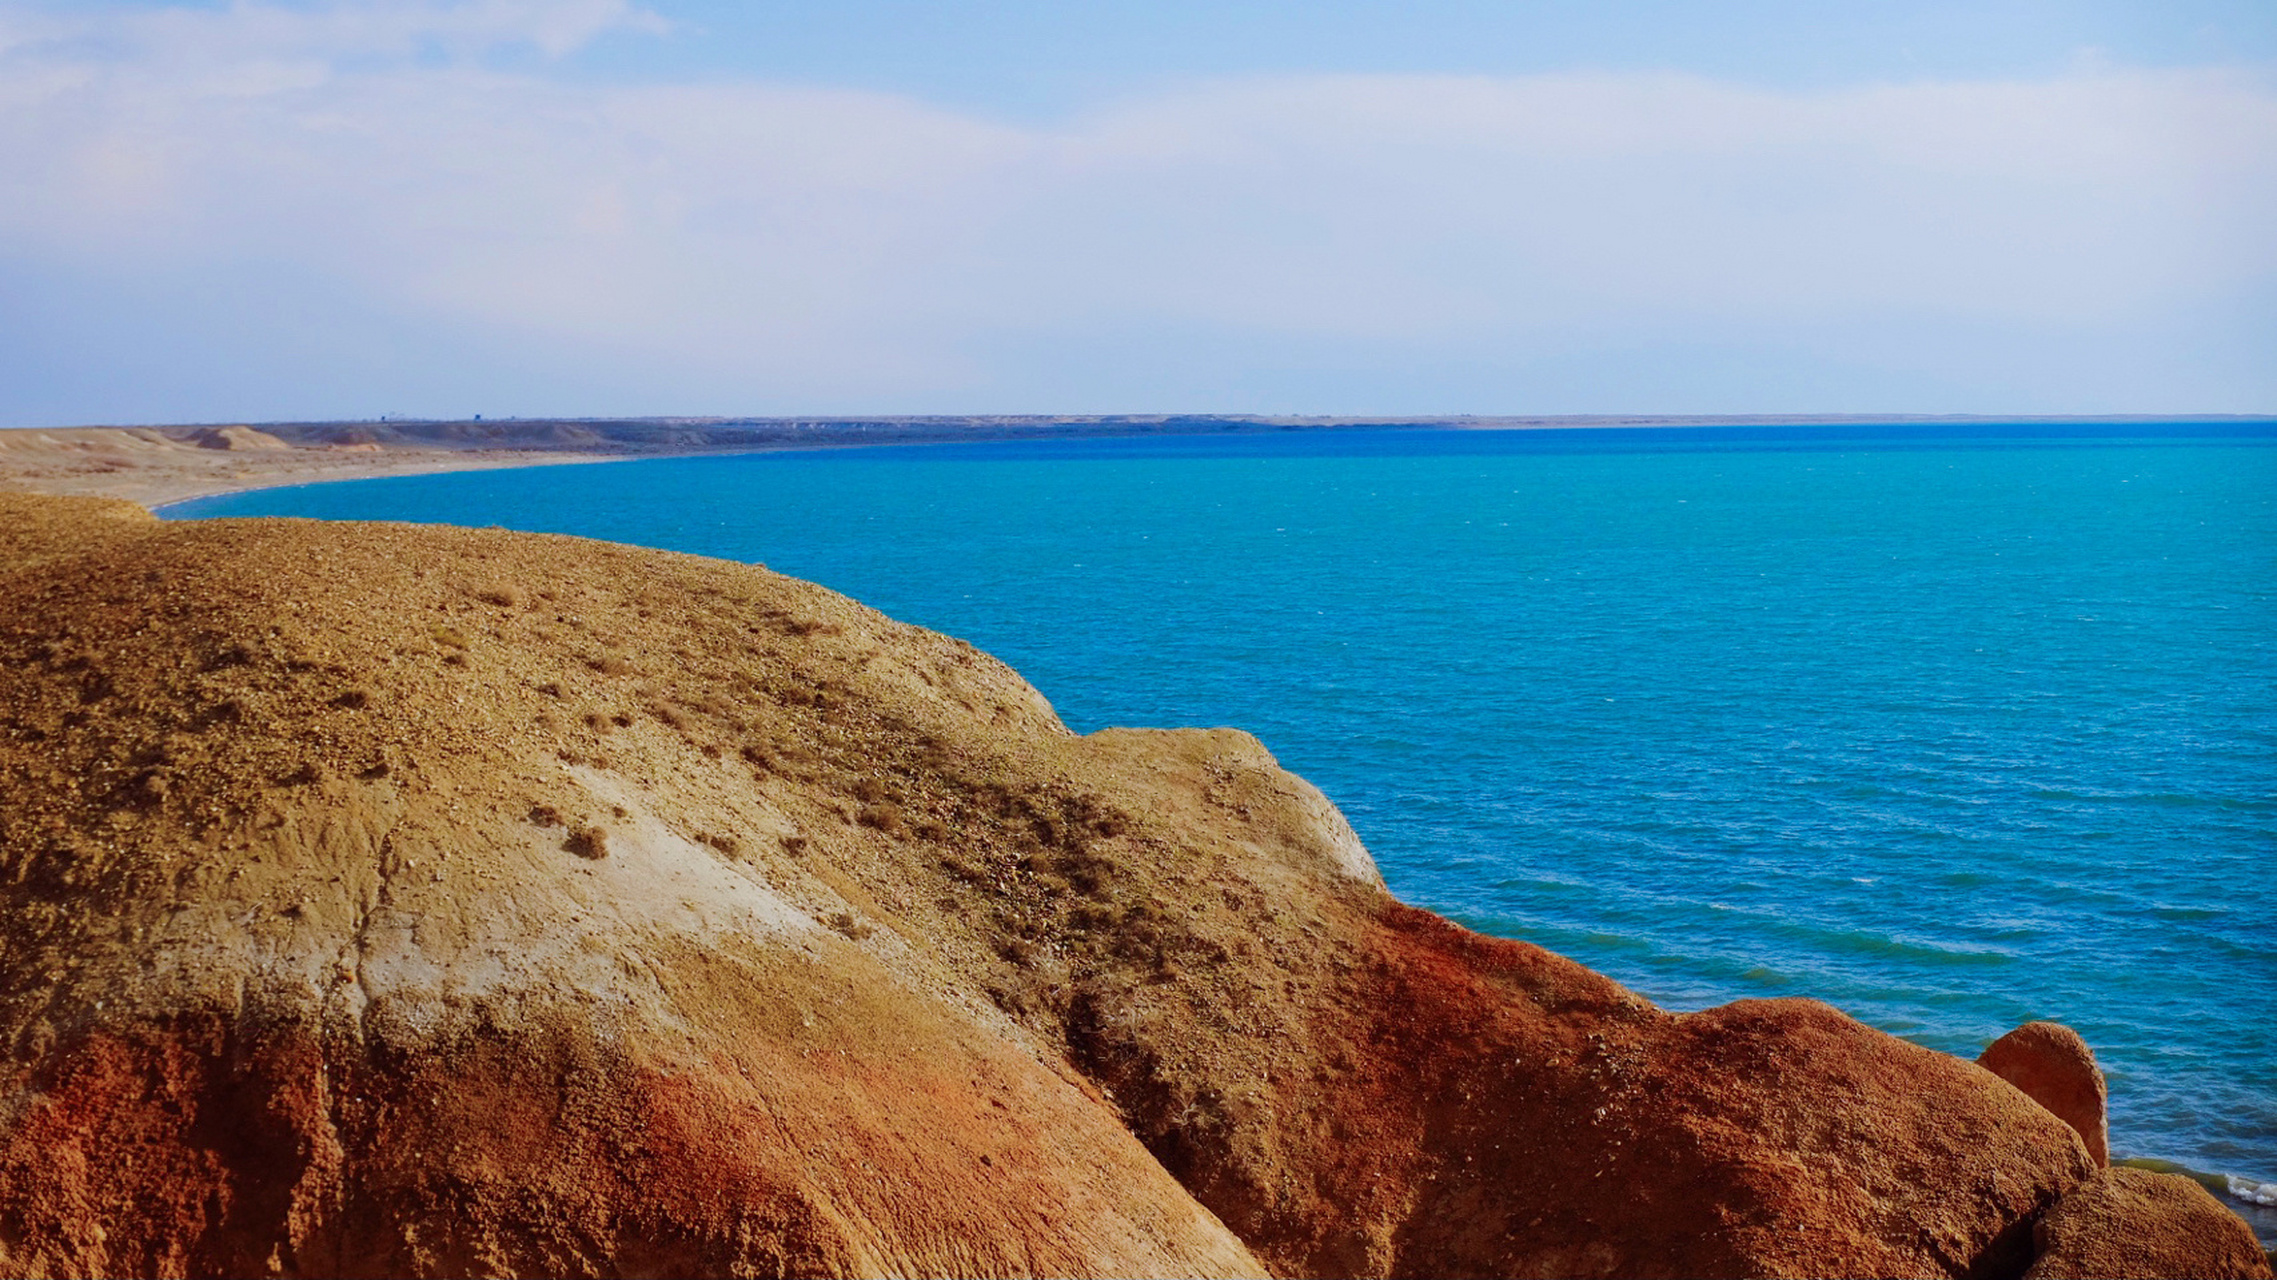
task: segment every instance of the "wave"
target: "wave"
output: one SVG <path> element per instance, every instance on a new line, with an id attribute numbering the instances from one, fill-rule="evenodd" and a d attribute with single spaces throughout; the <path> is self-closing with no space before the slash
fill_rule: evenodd
<path id="1" fill-rule="evenodd" d="M 2268 1182 L 2238 1175 L 2208 1172 L 2195 1169 L 2177 1162 L 2153 1157 L 2126 1157 L 2112 1159 L 2113 1166 L 2131 1168 L 2186 1177 L 2198 1183 L 2216 1196 L 2256 1209 L 2277 1209 L 2277 1182 Z M 2248 1219 L 2267 1244 L 2271 1224 L 2260 1214 L 2248 1214 Z"/>
<path id="2" fill-rule="evenodd" d="M 2258 1181 L 2233 1175 L 2223 1175 L 2227 1193 L 2232 1197 L 2250 1204 L 2265 1207 L 2277 1207 L 2277 1183 Z"/>

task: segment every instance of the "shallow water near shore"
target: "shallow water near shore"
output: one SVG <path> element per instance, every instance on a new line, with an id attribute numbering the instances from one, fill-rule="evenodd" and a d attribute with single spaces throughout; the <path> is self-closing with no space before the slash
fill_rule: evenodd
<path id="1" fill-rule="evenodd" d="M 1251 730 L 1344 808 L 1400 896 L 1481 930 L 1544 944 L 1679 1010 L 1753 996 L 1812 996 L 1923 1045 L 1968 1056 L 2021 1021 L 2055 1018 L 2086 1036 L 2111 1076 L 2113 1151 L 2277 1183 L 2277 456 L 2277 428 L 2015 428 L 1687 429 L 1530 432 L 1366 431 L 861 449 L 411 477 L 239 494 L 170 508 L 171 517 L 265 514 L 437 521 L 572 533 L 766 563 L 995 652 L 1044 691 L 1072 727 L 1232 724 Z"/>

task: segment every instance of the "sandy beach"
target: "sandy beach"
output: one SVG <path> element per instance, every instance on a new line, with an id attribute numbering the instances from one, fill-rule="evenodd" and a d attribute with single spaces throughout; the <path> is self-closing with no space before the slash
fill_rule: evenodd
<path id="1" fill-rule="evenodd" d="M 521 448 L 479 449 L 426 448 L 376 444 L 297 446 L 250 427 L 182 429 L 96 427 L 0 431 L 0 491 L 123 498 L 150 507 L 228 492 L 327 481 L 490 468 L 608 461 L 620 455 Z"/>

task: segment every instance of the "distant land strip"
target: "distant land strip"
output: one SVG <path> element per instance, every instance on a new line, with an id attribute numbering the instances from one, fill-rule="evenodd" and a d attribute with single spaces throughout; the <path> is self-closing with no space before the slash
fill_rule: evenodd
<path id="1" fill-rule="evenodd" d="M 631 457 L 938 443 L 1352 430 L 1535 430 L 1633 428 L 1761 428 L 1769 430 L 1911 426 L 1940 433 L 1977 424 L 2088 428 L 2095 434 L 2123 434 L 2130 424 L 2200 425 L 2216 435 L 2270 428 L 2277 420 L 2255 415 L 1862 415 L 1856 414 L 1425 416 L 1301 416 L 1230 414 L 1105 414 L 1097 415 L 898 415 L 819 417 L 467 418 L 20 428 L 0 430 L 0 490 L 119 497 L 153 506 L 246 489 L 402 474 L 621 459 Z"/>

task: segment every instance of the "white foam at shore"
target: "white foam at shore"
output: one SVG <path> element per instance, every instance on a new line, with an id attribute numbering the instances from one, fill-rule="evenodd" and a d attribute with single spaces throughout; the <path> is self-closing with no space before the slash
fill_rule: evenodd
<path id="1" fill-rule="evenodd" d="M 2243 1202 L 2265 1207 L 2277 1207 L 2277 1183 L 2262 1182 L 2233 1175 L 2225 1175 L 2228 1194 Z"/>

